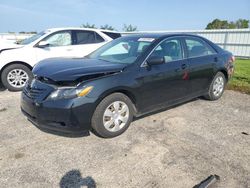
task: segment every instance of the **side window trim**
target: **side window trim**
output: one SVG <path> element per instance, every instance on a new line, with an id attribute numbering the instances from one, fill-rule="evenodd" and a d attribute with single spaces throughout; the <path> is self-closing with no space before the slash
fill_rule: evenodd
<path id="1" fill-rule="evenodd" d="M 192 36 L 185 36 L 184 38 L 184 42 L 186 54 L 186 56 L 188 59 L 195 58 L 203 57 L 208 56 L 214 55 L 218 53 L 212 46 L 202 39 L 198 37 Z M 213 53 L 211 54 L 197 56 L 191 57 L 189 56 L 189 52 L 186 40 L 193 40 L 197 41 L 201 43 L 206 47 L 211 50 L 211 48 Z"/>
<path id="2" fill-rule="evenodd" d="M 172 62 L 185 60 L 186 59 L 185 55 L 186 56 L 184 51 L 185 51 L 183 44 L 183 38 L 185 37 L 179 36 L 174 36 L 172 37 L 168 37 L 159 42 L 151 51 L 144 60 L 140 66 L 141 67 L 146 67 L 148 66 L 146 60 L 147 62 L 147 60 L 151 55 L 159 46 L 159 45 L 168 40 L 179 40 L 181 46 L 182 54 L 182 59 L 176 60 L 172 60 L 167 62 L 167 63 Z"/>
<path id="3" fill-rule="evenodd" d="M 59 30 L 61 31 L 56 31 L 51 33 L 45 37 L 43 38 L 34 45 L 34 47 L 38 47 L 38 45 L 40 42 L 45 40 L 52 36 L 52 35 L 65 32 L 69 32 L 71 36 L 71 45 L 67 45 L 69 46 L 73 45 L 73 37 L 72 30 Z M 50 46 L 53 47 L 61 47 L 59 46 Z"/>
<path id="4" fill-rule="evenodd" d="M 72 32 L 72 45 L 77 45 L 76 42 L 77 44 L 76 31 L 78 30 L 74 30 L 70 31 Z"/>

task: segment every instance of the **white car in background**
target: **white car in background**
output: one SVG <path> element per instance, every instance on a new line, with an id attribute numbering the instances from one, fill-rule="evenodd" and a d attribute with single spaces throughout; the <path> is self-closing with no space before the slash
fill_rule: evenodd
<path id="1" fill-rule="evenodd" d="M 38 62 L 42 60 L 47 58 L 64 57 L 83 57 L 87 55 L 108 42 L 112 40 L 121 36 L 121 33 L 106 30 L 83 28 L 52 28 L 39 33 L 29 38 L 24 40 L 18 45 L 13 45 L 12 47 L 0 49 L 0 75 L 2 84 L 10 91 L 17 91 L 22 90 L 28 80 L 32 75 L 31 71 L 33 66 Z"/>

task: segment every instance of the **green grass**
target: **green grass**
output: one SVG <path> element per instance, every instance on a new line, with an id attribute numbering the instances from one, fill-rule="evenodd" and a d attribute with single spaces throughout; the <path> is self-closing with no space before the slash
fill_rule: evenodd
<path id="1" fill-rule="evenodd" d="M 233 77 L 231 78 L 227 87 L 227 89 L 240 91 L 244 93 L 250 94 L 250 60 L 241 59 L 237 59 L 235 62 L 235 71 Z"/>

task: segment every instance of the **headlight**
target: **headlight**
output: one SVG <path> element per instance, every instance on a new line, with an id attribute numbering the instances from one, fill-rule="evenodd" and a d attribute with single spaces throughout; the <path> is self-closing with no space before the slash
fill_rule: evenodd
<path id="1" fill-rule="evenodd" d="M 63 99 L 67 99 L 81 97 L 86 96 L 93 88 L 93 86 L 87 86 L 89 87 L 80 88 L 82 89 L 74 88 L 61 88 L 56 90 L 49 95 L 48 99 L 53 100 Z"/>

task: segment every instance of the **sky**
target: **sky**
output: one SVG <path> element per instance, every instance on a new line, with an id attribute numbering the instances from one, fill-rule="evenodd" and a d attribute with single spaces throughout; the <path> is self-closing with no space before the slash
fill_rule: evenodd
<path id="1" fill-rule="evenodd" d="M 242 18 L 250 20 L 250 0 L 38 0 L 0 0 L 0 32 L 40 31 L 48 28 L 59 27 L 78 27 L 86 23 L 94 24 L 98 27 L 105 24 L 113 26 L 116 30 L 121 31 L 124 24 L 131 24 L 137 26 L 138 30 L 142 31 L 165 30 L 204 29 L 209 22 L 216 18 L 233 21 Z"/>

